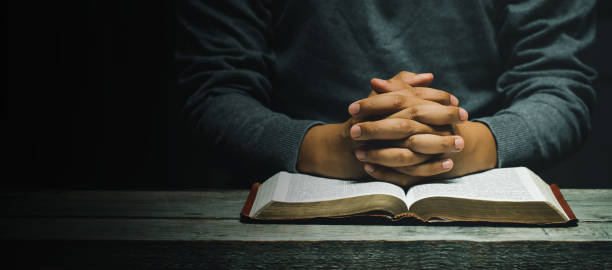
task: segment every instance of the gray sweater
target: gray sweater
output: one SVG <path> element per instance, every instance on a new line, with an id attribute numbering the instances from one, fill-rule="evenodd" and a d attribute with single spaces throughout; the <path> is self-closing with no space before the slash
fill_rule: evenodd
<path id="1" fill-rule="evenodd" d="M 527 166 L 536 169 L 552 164 L 578 148 L 590 129 L 589 109 L 596 100 L 591 84 L 597 73 L 579 59 L 594 38 L 594 0 L 512 1 L 370 1 L 196 1 L 179 1 L 179 39 L 176 57 L 180 89 L 190 95 L 184 111 L 199 140 L 210 147 L 221 162 L 237 169 L 253 169 L 259 179 L 280 170 L 295 171 L 299 148 L 306 131 L 315 124 L 343 122 L 349 118 L 347 107 L 351 102 L 366 97 L 370 90 L 369 81 L 372 77 L 389 78 L 403 70 L 419 73 L 430 72 L 436 76 L 431 87 L 449 92 L 458 97 L 461 106 L 469 112 L 470 118 L 487 124 L 497 141 L 498 167 Z"/>

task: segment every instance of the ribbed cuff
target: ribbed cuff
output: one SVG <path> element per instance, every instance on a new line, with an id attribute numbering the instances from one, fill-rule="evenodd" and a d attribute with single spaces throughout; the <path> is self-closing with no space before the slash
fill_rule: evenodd
<path id="1" fill-rule="evenodd" d="M 285 130 L 285 135 L 281 139 L 278 146 L 281 153 L 286 153 L 287 156 L 284 157 L 283 167 L 288 171 L 293 173 L 297 172 L 297 164 L 300 148 L 305 135 L 308 130 L 315 125 L 324 124 L 324 123 L 319 121 L 303 120 L 295 120 L 292 126 L 288 126 Z"/>
<path id="2" fill-rule="evenodd" d="M 494 136 L 497 147 L 497 167 L 505 167 L 526 166 L 531 157 L 535 154 L 533 147 L 528 143 L 532 141 L 531 134 L 527 125 L 520 116 L 513 114 L 500 114 L 494 116 L 475 119 L 473 121 L 482 122 L 488 126 Z"/>
<path id="3" fill-rule="evenodd" d="M 274 173 L 280 170 L 292 172 L 297 172 L 297 164 L 300 148 L 305 135 L 309 128 L 315 125 L 324 124 L 323 122 L 311 120 L 298 120 L 292 119 L 284 115 L 276 115 L 271 120 L 263 125 L 262 133 L 257 135 L 257 143 L 254 144 L 254 148 L 249 150 L 253 153 L 251 157 L 253 164 L 259 164 L 270 169 L 274 169 Z"/>

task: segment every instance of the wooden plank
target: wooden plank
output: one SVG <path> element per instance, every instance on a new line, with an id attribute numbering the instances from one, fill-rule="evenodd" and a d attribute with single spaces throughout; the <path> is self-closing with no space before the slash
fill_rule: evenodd
<path id="1" fill-rule="evenodd" d="M 298 225 L 276 224 L 243 224 L 236 220 L 216 219 L 139 219 L 117 218 L 0 218 L 0 239 L 86 240 L 130 240 L 163 241 L 363 241 L 475 241 L 483 242 L 490 241 L 612 241 L 612 222 L 585 222 L 576 227 L 562 228 L 471 226 L 397 226 L 375 225 Z"/>
<path id="2" fill-rule="evenodd" d="M 4 207 L 0 208 L 0 216 L 33 217 L 55 216 L 74 217 L 80 216 L 87 217 L 139 217 L 148 218 L 153 217 L 176 218 L 205 218 L 238 219 L 238 214 L 248 194 L 247 190 L 230 190 L 226 191 L 50 191 L 28 192 L 0 192 L 0 202 Z M 562 192 L 577 216 L 582 221 L 612 221 L 612 189 L 563 189 Z"/>
<path id="3" fill-rule="evenodd" d="M 578 218 L 582 221 L 612 221 L 612 189 L 562 189 L 562 192 L 566 200 Z"/>
<path id="4" fill-rule="evenodd" d="M 4 265 L 17 265 L 25 269 L 217 269 L 265 269 L 288 268 L 329 269 L 343 268 L 376 269 L 382 268 L 395 269 L 556 269 L 574 268 L 581 269 L 612 269 L 612 242 L 549 242 L 529 241 L 507 242 L 471 242 L 457 241 L 435 242 L 428 241 L 414 242 L 355 241 L 289 242 L 254 242 L 247 245 L 243 242 L 189 241 L 178 242 L 138 241 L 4 241 L 5 245 L 10 247 Z"/>
<path id="5" fill-rule="evenodd" d="M 242 205 L 248 194 L 247 190 L 230 190 L 226 191 L 94 191 L 49 191 L 27 192 L 0 192 L 0 202 L 3 206 L 0 210 L 0 216 L 9 217 L 47 216 L 70 217 L 140 217 L 145 218 L 156 217 L 177 218 L 181 217 L 190 218 L 230 218 L 237 219 Z"/>

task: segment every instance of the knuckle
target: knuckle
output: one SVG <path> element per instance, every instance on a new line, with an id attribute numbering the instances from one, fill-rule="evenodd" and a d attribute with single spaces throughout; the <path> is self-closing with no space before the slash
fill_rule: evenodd
<path id="1" fill-rule="evenodd" d="M 443 100 L 442 101 L 446 102 L 450 102 L 450 98 L 451 96 L 448 92 L 442 91 L 442 96 Z"/>
<path id="2" fill-rule="evenodd" d="M 432 162 L 428 169 L 428 176 L 438 175 L 439 174 L 445 171 L 446 170 L 442 167 L 440 162 Z"/>
<path id="3" fill-rule="evenodd" d="M 398 154 L 398 162 L 404 165 L 408 165 L 412 163 L 414 158 L 414 156 L 410 153 L 407 151 L 403 151 Z"/>
<path id="4" fill-rule="evenodd" d="M 408 115 L 409 115 L 411 119 L 419 119 L 421 115 L 421 110 L 419 106 L 414 106 L 416 107 L 410 107 L 408 110 Z"/>
<path id="5" fill-rule="evenodd" d="M 421 134 L 426 133 L 433 133 L 429 130 L 429 126 L 424 125 L 419 123 L 414 122 L 414 120 L 411 120 L 410 126 L 410 130 L 409 135 Z"/>
<path id="6" fill-rule="evenodd" d="M 451 122 L 455 120 L 456 119 L 458 120 L 460 118 L 459 115 L 459 108 L 454 108 L 449 110 L 448 109 L 447 116 L 448 118 Z"/>
<path id="7" fill-rule="evenodd" d="M 421 167 L 419 169 L 415 170 L 414 170 L 413 174 L 417 176 L 425 177 L 427 176 L 431 176 L 432 174 L 430 169 L 425 169 Z"/>
<path id="8" fill-rule="evenodd" d="M 415 74 L 411 72 L 405 71 L 401 71 L 399 74 L 400 79 L 404 82 L 407 82 L 411 80 L 411 78 L 415 76 Z"/>
<path id="9" fill-rule="evenodd" d="M 365 159 L 366 161 L 370 161 L 374 162 L 379 161 L 380 157 L 380 155 L 378 151 L 376 150 L 371 150 L 367 151 L 363 151 L 365 152 Z"/>
<path id="10" fill-rule="evenodd" d="M 446 126 L 438 126 L 436 127 L 431 129 L 430 132 L 431 133 L 435 135 L 444 136 L 449 136 L 453 135 L 452 128 L 452 126 L 448 125 L 444 125 Z"/>
<path id="11" fill-rule="evenodd" d="M 392 95 L 392 106 L 395 110 L 396 109 L 402 108 L 405 102 L 405 97 L 402 95 Z"/>
<path id="12" fill-rule="evenodd" d="M 369 110 L 373 107 L 374 107 L 375 102 L 370 98 L 368 98 L 361 100 L 359 103 L 361 109 L 364 109 Z"/>
<path id="13" fill-rule="evenodd" d="M 365 135 L 368 136 L 375 136 L 379 129 L 379 125 L 376 123 L 370 123 L 368 126 L 367 130 Z"/>
<path id="14" fill-rule="evenodd" d="M 420 167 L 419 172 L 419 176 L 431 176 L 437 174 L 438 174 L 438 170 L 435 164 L 436 164 L 436 162 L 432 162 L 428 164 L 424 164 L 424 165 Z"/>
<path id="15" fill-rule="evenodd" d="M 359 125 L 361 130 L 361 137 L 368 136 L 370 136 L 372 133 L 373 128 L 373 124 L 369 122 L 367 122 Z"/>
<path id="16" fill-rule="evenodd" d="M 395 127 L 396 129 L 401 131 L 405 131 L 410 130 L 411 127 L 409 122 L 405 120 L 398 120 L 397 122 L 396 120 Z"/>
<path id="17" fill-rule="evenodd" d="M 412 172 L 412 168 L 413 170 L 414 166 L 405 166 L 401 168 L 401 173 L 407 176 L 410 175 L 414 174 Z"/>
<path id="18" fill-rule="evenodd" d="M 406 158 L 403 153 L 397 153 L 397 154 L 393 156 L 393 158 L 395 162 L 395 163 L 400 164 L 404 164 L 406 159 Z"/>
<path id="19" fill-rule="evenodd" d="M 414 136 L 410 136 L 406 141 L 407 146 L 410 148 L 411 148 L 415 145 L 416 141 L 415 137 Z"/>
<path id="20" fill-rule="evenodd" d="M 452 144 L 451 145 L 450 139 L 446 139 L 442 140 L 442 141 L 440 145 L 441 149 L 447 150 L 451 148 Z"/>
<path id="21" fill-rule="evenodd" d="M 410 93 L 415 97 L 421 99 L 423 99 L 424 95 L 423 91 L 418 87 L 412 87 Z"/>

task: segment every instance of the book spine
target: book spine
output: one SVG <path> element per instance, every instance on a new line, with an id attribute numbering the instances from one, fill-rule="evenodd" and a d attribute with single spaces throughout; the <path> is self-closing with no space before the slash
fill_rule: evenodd
<path id="1" fill-rule="evenodd" d="M 258 189 L 260 185 L 260 183 L 254 183 L 242 209 L 240 213 L 241 216 L 245 217 L 249 217 L 250 213 L 251 210 L 255 200 Z"/>
<path id="2" fill-rule="evenodd" d="M 569 205 L 564 198 L 559 188 L 556 184 L 551 184 L 550 187 L 554 195 L 561 206 L 571 221 L 572 220 L 577 220 L 576 216 L 575 215 Z"/>

